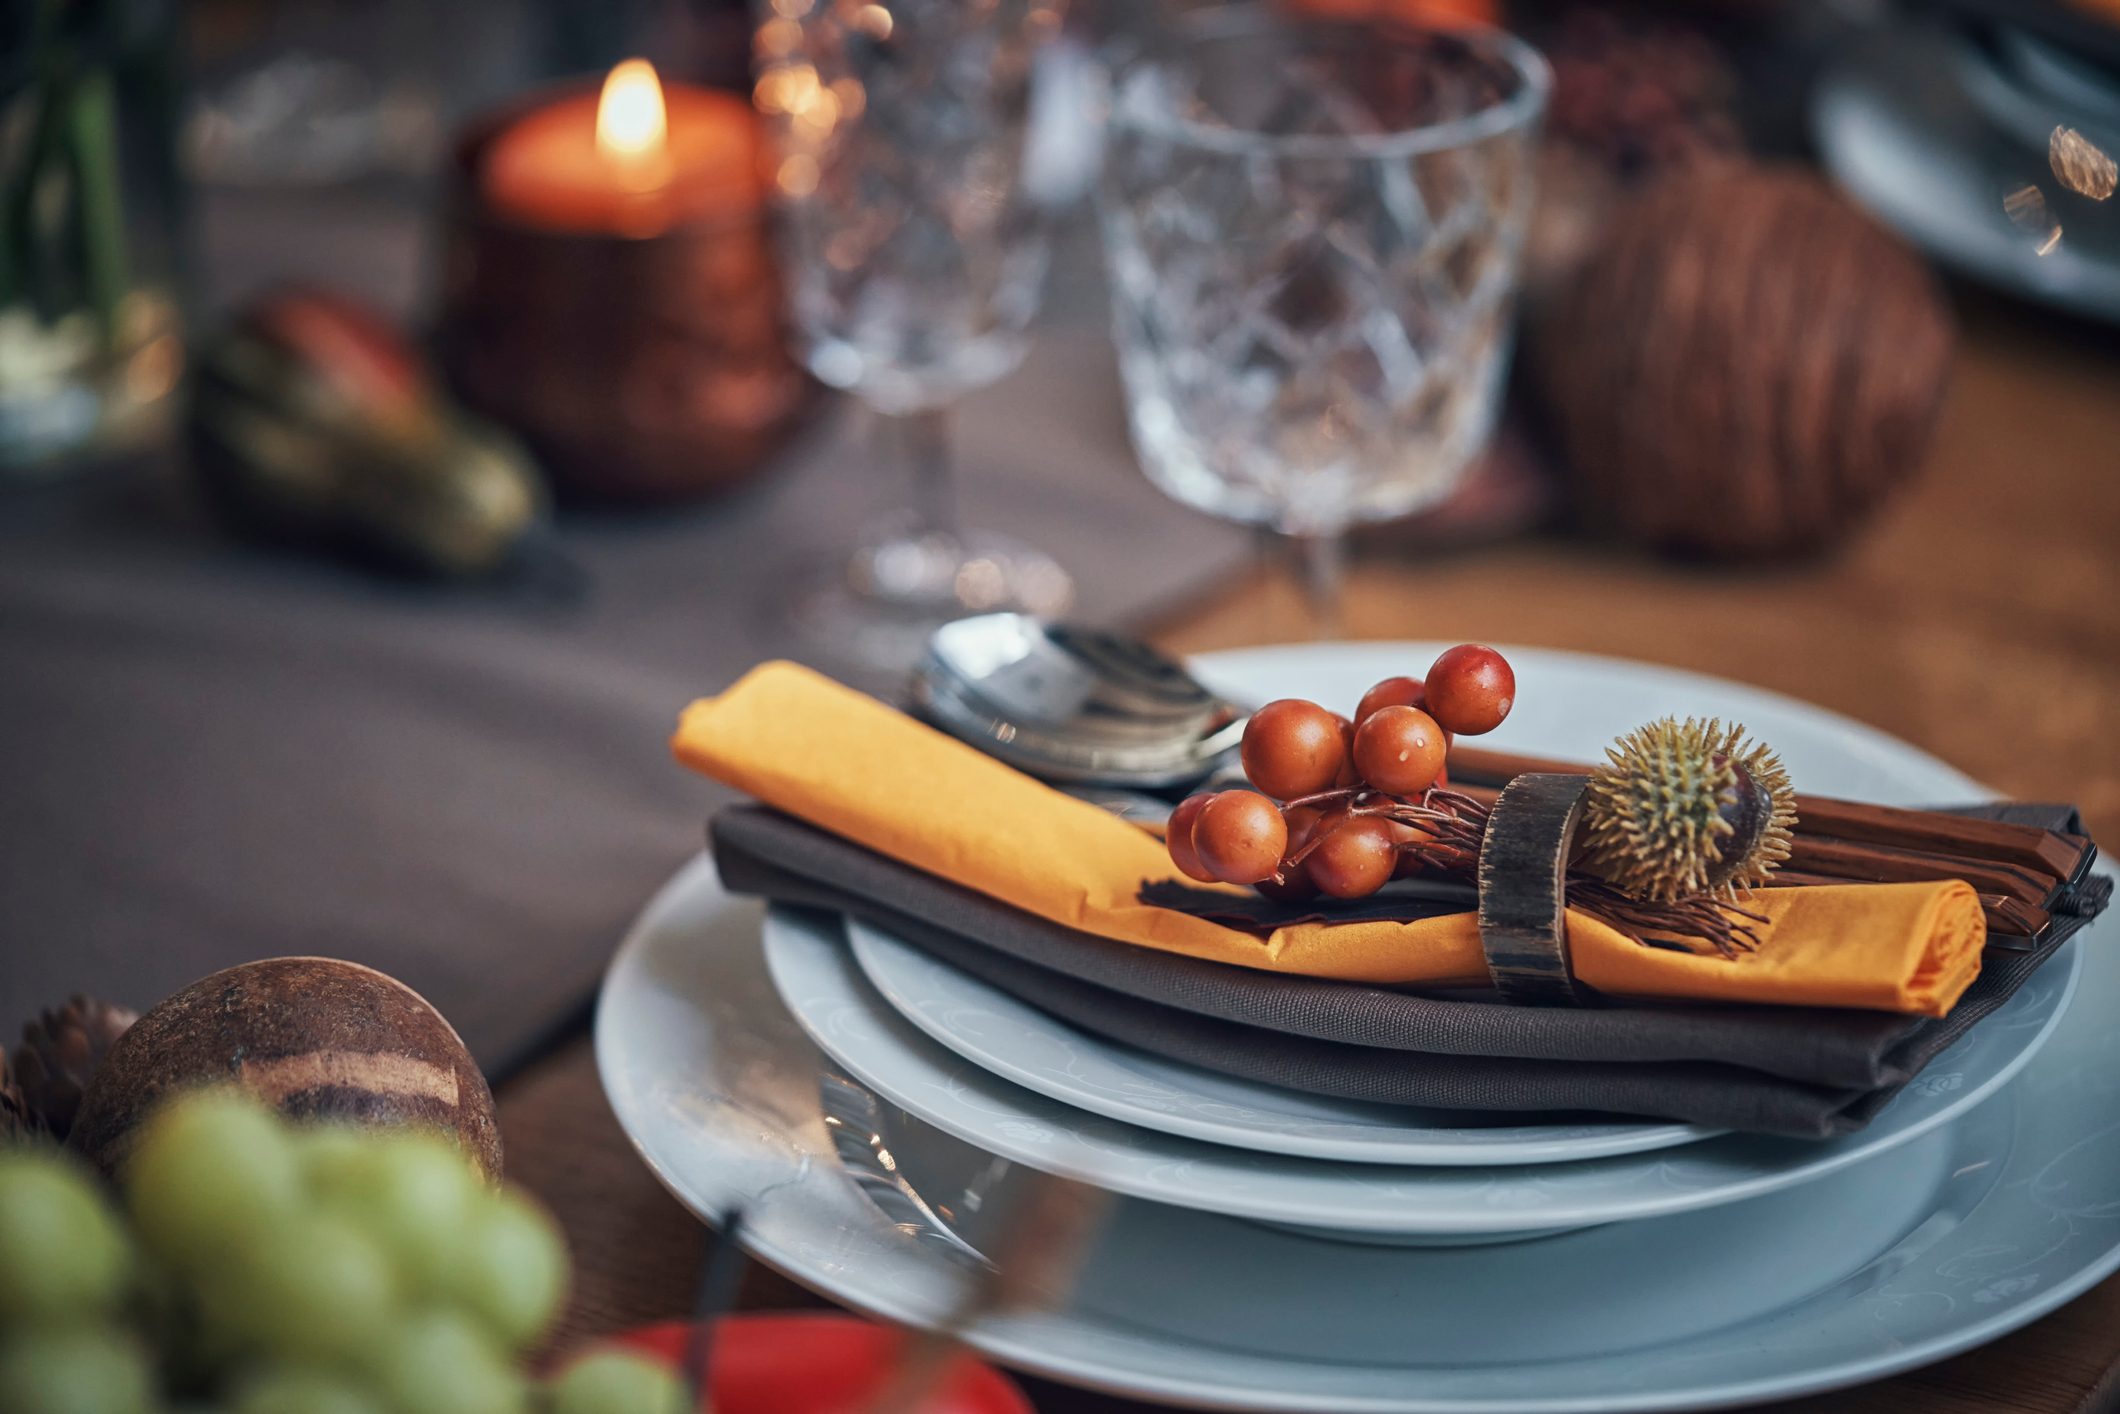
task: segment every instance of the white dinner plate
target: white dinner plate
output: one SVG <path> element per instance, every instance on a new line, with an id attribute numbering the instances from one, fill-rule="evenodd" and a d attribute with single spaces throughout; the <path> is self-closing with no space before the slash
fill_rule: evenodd
<path id="1" fill-rule="evenodd" d="M 1737 1205 L 1506 1245 L 1443 1249 L 1347 1245 L 1161 1204 L 1119 1199 L 1076 1299 L 1057 1312 L 977 1323 L 966 1338 L 990 1358 L 1033 1373 L 1186 1407 L 1340 1414 L 1473 1414 L 1698 1408 L 1788 1397 L 1881 1377 L 1976 1346 L 2037 1318 L 2120 1266 L 2120 1031 L 2101 1020 L 2120 1005 L 2120 956 L 2093 946 L 2081 1005 L 2016 1084 L 1957 1124 L 1837 1175 Z M 954 1253 L 878 1209 L 841 1166 L 821 1117 L 817 1052 L 778 1006 L 758 953 L 759 908 L 727 899 L 703 857 L 653 901 L 616 956 L 599 1005 L 596 1046 L 606 1092 L 625 1132 L 670 1192 L 708 1221 L 744 1208 L 743 1245 L 760 1260 L 828 1297 L 892 1322 L 928 1327 L 949 1320 L 970 1278 Z M 1459 1310 L 1539 1316 L 1468 1345 Z M 1986 1136 L 1991 1111 L 2003 1115 L 2006 1139 L 1956 1158 L 1956 1135 Z M 1784 1215 L 1761 1239 L 1753 1221 L 1762 1211 Z"/>
<path id="2" fill-rule="evenodd" d="M 855 960 L 869 983 L 902 1016 L 957 1055 L 1029 1090 L 1094 1114 L 1165 1133 L 1249 1150 L 1349 1162 L 1446 1166 L 1553 1163 L 1668 1148 L 1721 1134 L 1721 1130 L 1675 1122 L 1588 1118 L 1552 1123 L 1525 1123 L 1497 1115 L 1368 1103 L 1316 1095 L 1204 1070 L 1094 1035 L 1050 1015 L 878 928 L 850 918 L 846 924 Z"/>
<path id="3" fill-rule="evenodd" d="M 1199 1212 L 1128 1200 L 1116 1202 L 1102 1248 L 1073 1292 L 1077 1307 L 1140 1319 L 1156 1299 L 1167 1309 L 1151 1318 L 1158 1328 L 1208 1341 L 1239 1332 L 1250 1349 L 1321 1359 L 1374 1355 L 1395 1332 L 1418 1328 L 1425 1343 L 1475 1365 L 1505 1363 L 1521 1348 L 1523 1325 L 1539 1325 L 1538 1357 L 1551 1359 L 1628 1350 L 1689 1334 L 1758 1318 L 1807 1299 L 1831 1282 L 1874 1271 L 1881 1257 L 1906 1260 L 1940 1228 L 1936 1214 L 1963 1212 L 1988 1196 L 2016 1120 L 2012 1093 L 2007 1090 L 1962 1118 L 1865 1165 L 1729 1207 L 1478 1249 L 1431 1249 L 1409 1262 L 1404 1249 L 1287 1240 L 1286 1234 Z M 837 1078 L 824 1087 L 827 1115 L 838 1116 L 841 1162 L 908 1231 L 973 1252 L 999 1250 L 1029 1170 L 1001 1163 Z M 1306 1321 L 1277 1306 L 1271 1328 L 1246 1309 L 1261 1286 L 1288 1279 L 1331 1282 L 1341 1297 Z M 1175 1275 L 1164 1267 L 1175 1251 L 1186 1259 Z M 850 1124 L 862 1142 L 846 1142 Z"/>
<path id="4" fill-rule="evenodd" d="M 970 1343 L 999 1362 L 1064 1380 L 1190 1407 L 1370 1414 L 1692 1408 L 1788 1397 L 1882 1377 L 1989 1341 L 2062 1304 L 2120 1266 L 2120 1027 L 2120 961 L 2103 920 L 2075 945 L 2086 956 L 2082 999 L 2002 1101 L 1879 1160 L 1751 1204 L 1505 1246 L 1435 1251 L 1348 1246 L 1155 1204 L 1121 1200 L 1075 1301 L 1058 1311 L 986 1321 L 968 1331 Z M 685 868 L 646 910 L 616 955 L 600 1002 L 595 1046 L 606 1091 L 626 1133 L 671 1192 L 705 1218 L 745 1208 L 744 1245 L 762 1260 L 832 1298 L 893 1321 L 929 1326 L 949 1317 L 970 1280 L 962 1263 L 886 1218 L 841 1169 L 819 1111 L 816 1052 L 776 1003 L 757 950 L 760 909 L 727 899 L 704 857 Z M 1579 708 L 1640 718 L 1662 709 L 1745 711 L 1768 737 L 1815 769 L 1798 778 L 1815 789 L 1837 764 L 1839 789 L 1901 804 L 1971 797 L 1963 777 L 1910 747 L 1820 711 L 1719 681 L 1600 660 L 1515 654 L 1520 671 L 1580 689 Z M 1541 1319 L 1471 1344 L 1438 1292 L 1547 1312 L 1555 1283 L 1568 1296 L 1564 1339 Z M 1787 1248 L 1751 1242 L 1744 1223 L 1770 1204 L 1796 1215 Z M 1993 1114 L 2006 1116 L 2009 1140 L 1954 1164 L 1950 1145 Z M 1896 1219 L 1875 1210 L 1887 1190 L 1930 1184 L 1930 1154 L 1955 1170 Z M 1613 1234 L 1647 1267 L 1599 1267 Z M 1808 1240 L 1830 1235 L 1831 1261 L 1820 1265 Z M 1609 1311 L 1609 1326 L 1587 1326 L 1590 1311 Z M 1381 677 L 1375 657 L 1351 672 Z M 1562 735 L 1553 749 L 1587 749 Z"/>

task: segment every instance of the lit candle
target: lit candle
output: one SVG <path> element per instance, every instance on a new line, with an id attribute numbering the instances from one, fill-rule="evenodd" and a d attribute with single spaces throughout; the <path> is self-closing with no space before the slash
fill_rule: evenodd
<path id="1" fill-rule="evenodd" d="M 690 221 L 755 210 L 762 200 L 758 169 L 760 141 L 752 109 L 741 97 L 687 85 L 663 85 L 647 61 L 631 58 L 611 70 L 598 94 L 580 93 L 561 98 L 527 112 L 494 138 L 480 173 L 483 194 L 496 212 L 526 224 L 561 231 L 648 236 Z"/>

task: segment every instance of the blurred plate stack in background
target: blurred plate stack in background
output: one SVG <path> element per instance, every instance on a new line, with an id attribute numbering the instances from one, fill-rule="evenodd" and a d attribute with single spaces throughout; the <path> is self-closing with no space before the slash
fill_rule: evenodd
<path id="1" fill-rule="evenodd" d="M 2113 200 L 2113 154 L 2120 153 L 2120 30 L 2090 11 L 2033 0 L 2022 5 L 1953 0 L 1944 18 L 1902 22 L 1848 47 L 1821 79 L 1813 98 L 1814 137 L 1827 169 L 1859 202 L 1946 265 L 1999 288 L 2091 319 L 2120 320 L 2120 211 Z"/>

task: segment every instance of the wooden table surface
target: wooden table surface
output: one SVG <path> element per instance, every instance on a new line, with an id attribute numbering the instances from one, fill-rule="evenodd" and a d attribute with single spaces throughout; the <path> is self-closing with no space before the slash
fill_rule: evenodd
<path id="1" fill-rule="evenodd" d="M 1824 562 L 1764 571 L 1677 567 L 1555 537 L 1421 561 L 1382 555 L 1357 560 L 1349 582 L 1344 626 L 1349 637 L 1473 639 L 1609 653 L 1726 675 L 1821 703 L 1910 740 L 2017 798 L 2078 801 L 2096 837 L 2120 837 L 2120 344 L 2092 331 L 2061 327 L 1969 295 L 1964 339 L 1936 445 L 1922 479 L 1842 554 Z M 567 1228 L 579 1271 L 559 1347 L 687 1309 L 704 1234 L 638 1163 L 603 1101 L 585 1038 L 571 1043 L 501 1088 L 510 1175 L 544 1198 Z M 1814 1414 L 1851 1411 L 2070 1411 L 2120 1408 L 2120 1276 L 1993 1346 L 1878 1384 L 1774 1407 Z M 1156 626 L 1171 649 L 1193 651 L 1303 636 L 1303 622 L 1289 591 L 1262 576 Z M 1030 1381 L 1039 1410 L 1110 1414 L 1148 1406 Z M 792 1284 L 754 1268 L 743 1301 L 756 1308 L 820 1304 Z"/>

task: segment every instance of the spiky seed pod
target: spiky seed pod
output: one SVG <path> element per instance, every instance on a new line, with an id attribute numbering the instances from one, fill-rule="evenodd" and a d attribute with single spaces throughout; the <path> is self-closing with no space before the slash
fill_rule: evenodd
<path id="1" fill-rule="evenodd" d="M 1768 746 L 1745 740 L 1742 725 L 1725 726 L 1718 720 L 1664 718 L 1634 730 L 1608 750 L 1608 761 L 1593 773 L 1577 865 L 1637 899 L 1666 902 L 1707 894 L 1729 899 L 1760 882 L 1789 855 L 1795 815 L 1792 786 L 1784 766 Z"/>
<path id="2" fill-rule="evenodd" d="M 44 1010 L 38 1019 L 24 1026 L 23 1043 L 14 1056 L 20 1088 L 31 1111 L 56 1139 L 63 1141 L 70 1132 L 87 1086 L 115 1042 L 139 1017 L 134 1010 L 77 993 L 60 1008 Z"/>

